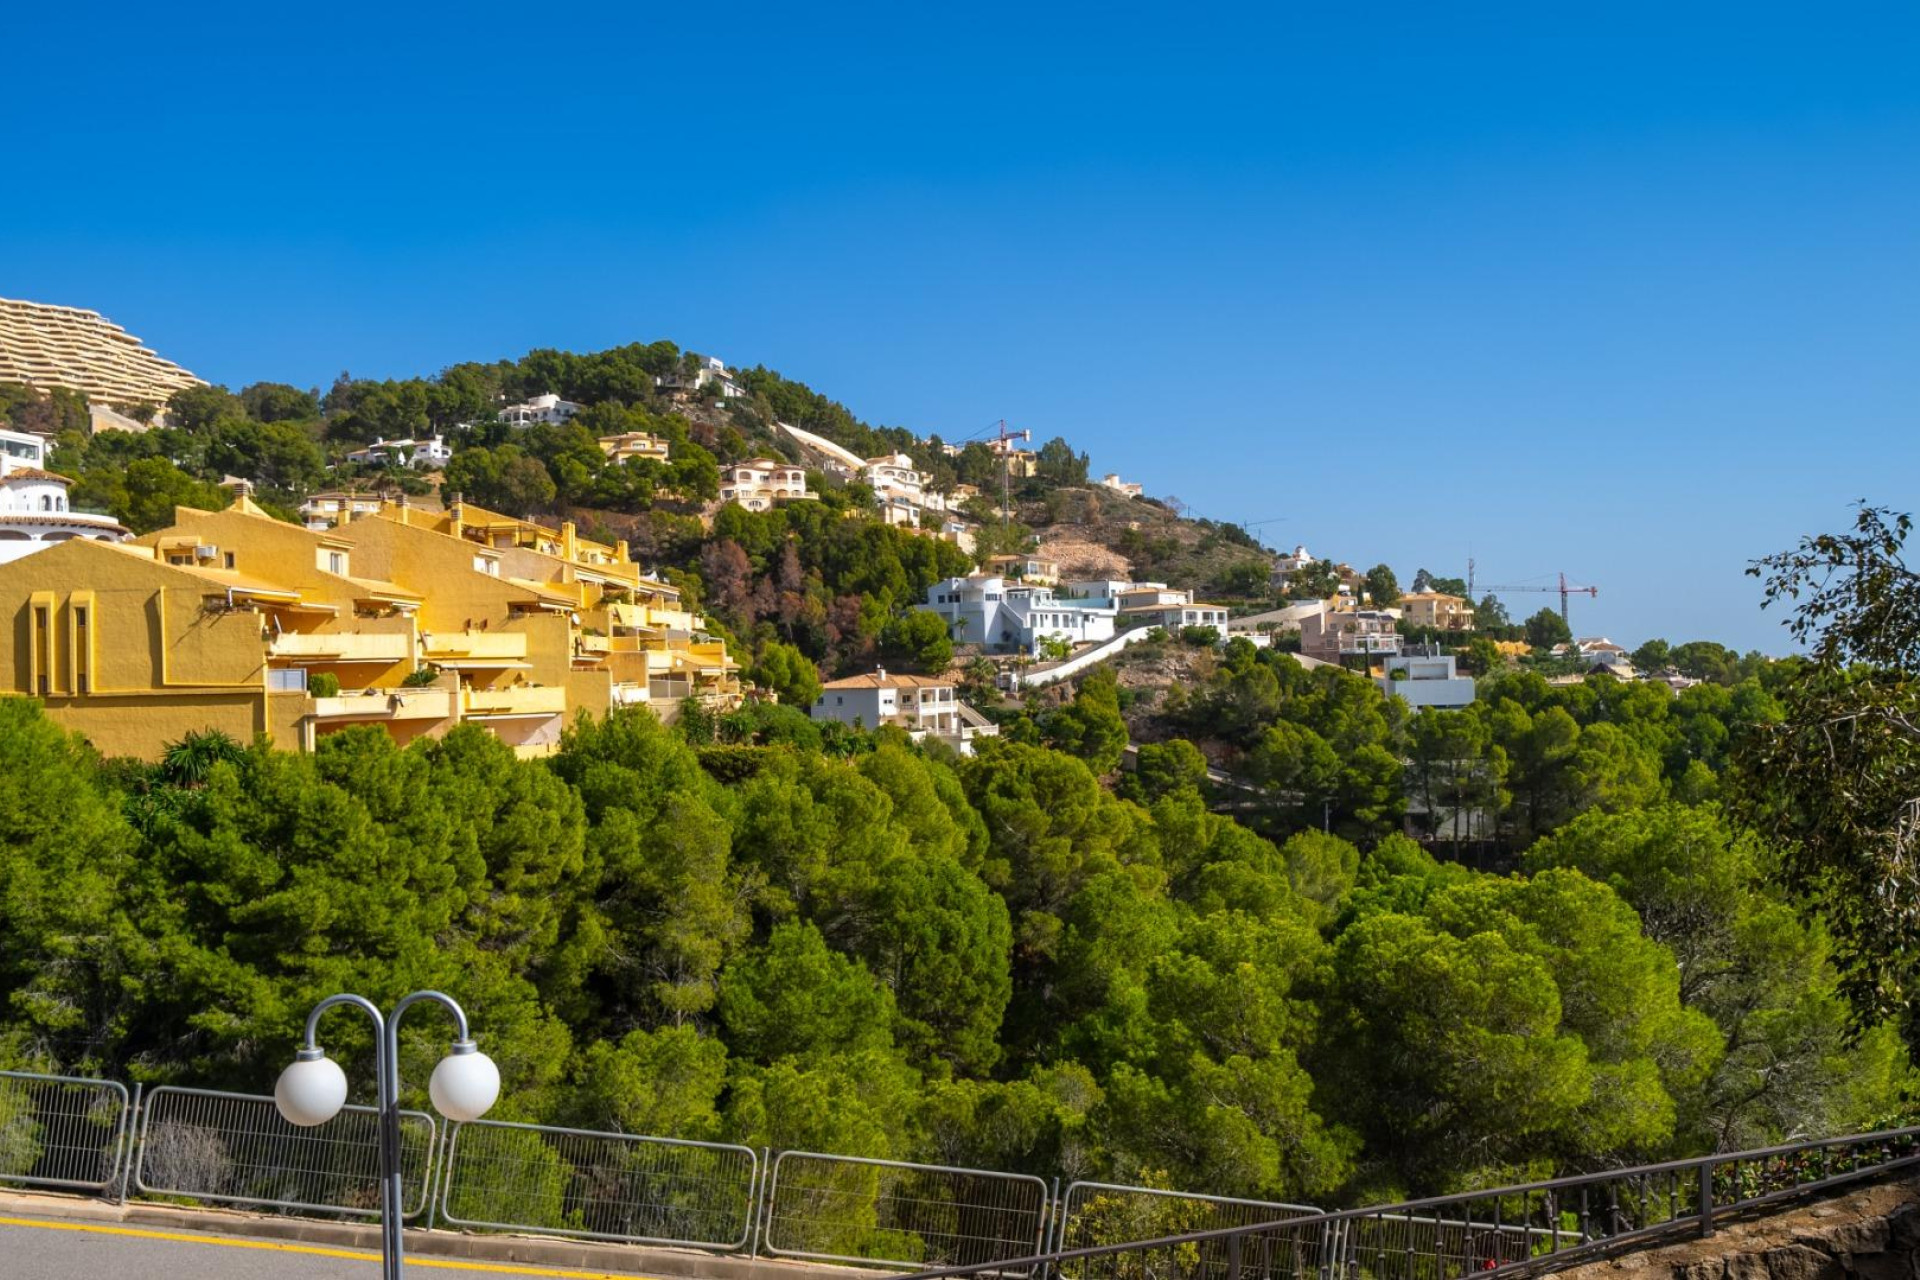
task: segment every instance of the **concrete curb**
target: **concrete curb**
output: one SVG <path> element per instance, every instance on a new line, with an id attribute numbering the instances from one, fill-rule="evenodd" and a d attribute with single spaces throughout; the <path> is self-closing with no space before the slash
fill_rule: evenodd
<path id="1" fill-rule="evenodd" d="M 788 1260 L 705 1253 L 701 1251 L 527 1235 L 481 1234 L 409 1228 L 404 1245 L 410 1256 L 622 1273 L 679 1280 L 875 1280 L 886 1272 Z M 10 1190 L 0 1192 L 0 1215 L 103 1223 L 159 1229 L 233 1235 L 379 1252 L 381 1231 L 373 1224 L 266 1215 L 231 1209 L 189 1207 L 133 1201 L 123 1205 L 77 1196 Z"/>

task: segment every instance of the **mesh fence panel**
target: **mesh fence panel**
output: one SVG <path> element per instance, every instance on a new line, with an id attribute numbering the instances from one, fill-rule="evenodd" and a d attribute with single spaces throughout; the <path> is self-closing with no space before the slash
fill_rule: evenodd
<path id="1" fill-rule="evenodd" d="M 1520 1223 L 1397 1214 L 1378 1214 L 1353 1218 L 1341 1224 L 1340 1254 L 1348 1275 L 1367 1280 L 1438 1280 L 1527 1261 L 1579 1242 L 1579 1233 Z"/>
<path id="2" fill-rule="evenodd" d="M 281 1117 L 272 1097 L 164 1087 L 147 1094 L 133 1182 L 142 1193 L 294 1210 L 378 1215 L 380 1208 L 378 1112 L 372 1107 L 348 1106 L 331 1121 L 309 1128 L 294 1127 Z M 422 1112 L 401 1112 L 403 1215 L 412 1219 L 425 1207 L 434 1136 L 434 1123 Z"/>
<path id="3" fill-rule="evenodd" d="M 749 1148 L 478 1120 L 456 1128 L 450 1140 L 443 1176 L 441 1216 L 452 1224 L 497 1229 L 520 1229 L 601 1239 L 733 1249 L 744 1247 L 750 1236 L 759 1160 Z"/>
<path id="4" fill-rule="evenodd" d="M 116 1082 L 0 1071 L 0 1182 L 105 1191 L 118 1180 L 128 1109 L 128 1091 Z"/>
<path id="5" fill-rule="evenodd" d="M 1252 1226 L 1320 1213 L 1314 1206 L 1277 1202 L 1265 1202 L 1138 1187 L 1081 1181 L 1072 1183 L 1063 1197 L 1059 1249 L 1073 1249 L 1227 1228 Z"/>
<path id="6" fill-rule="evenodd" d="M 1041 1250 L 1048 1207 L 1047 1187 L 1039 1178 L 1023 1175 L 785 1151 L 775 1159 L 766 1202 L 763 1244 L 769 1253 L 829 1260 L 882 1263 L 906 1267 L 978 1266 L 1033 1255 Z"/>

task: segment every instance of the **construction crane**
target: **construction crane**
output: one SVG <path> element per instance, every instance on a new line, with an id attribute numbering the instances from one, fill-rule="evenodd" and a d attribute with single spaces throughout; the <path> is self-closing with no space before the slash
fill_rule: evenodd
<path id="1" fill-rule="evenodd" d="M 1562 619 L 1571 629 L 1569 605 L 1569 595 L 1582 594 L 1597 599 L 1598 587 L 1571 584 L 1565 573 L 1559 572 L 1557 585 L 1522 584 L 1514 585 L 1486 585 L 1479 587 L 1480 591 L 1495 593 L 1550 593 L 1557 592 L 1560 598 L 1560 612 Z M 1469 595 L 1475 589 L 1471 584 L 1471 561 Z"/>

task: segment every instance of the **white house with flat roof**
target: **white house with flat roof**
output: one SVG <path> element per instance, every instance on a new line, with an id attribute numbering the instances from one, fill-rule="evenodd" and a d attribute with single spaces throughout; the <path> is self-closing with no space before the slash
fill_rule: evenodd
<path id="1" fill-rule="evenodd" d="M 1413 708 L 1459 709 L 1469 705 L 1475 700 L 1475 683 L 1472 678 L 1458 674 L 1454 657 L 1449 655 L 1402 654 L 1385 659 L 1386 673 L 1375 679 L 1386 694 L 1399 696 Z"/>
<path id="2" fill-rule="evenodd" d="M 361 449 L 350 452 L 347 456 L 348 461 L 360 464 L 410 466 L 431 469 L 442 467 L 452 459 L 453 452 L 440 434 L 429 438 L 415 439 L 379 440 Z"/>
<path id="3" fill-rule="evenodd" d="M 1112 599 L 1080 599 L 1058 596 L 1052 587 L 1022 583 L 993 575 L 951 578 L 935 584 L 921 607 L 942 617 L 956 642 L 980 645 L 989 651 L 1037 653 L 1043 639 L 1060 639 L 1074 645 L 1100 642 L 1113 638 L 1119 609 Z"/>
<path id="4" fill-rule="evenodd" d="M 549 393 L 533 397 L 526 402 L 505 406 L 498 413 L 498 420 L 516 428 L 525 428 L 538 424 L 559 425 L 569 420 L 581 410 L 581 405 L 561 399 L 557 394 Z"/>

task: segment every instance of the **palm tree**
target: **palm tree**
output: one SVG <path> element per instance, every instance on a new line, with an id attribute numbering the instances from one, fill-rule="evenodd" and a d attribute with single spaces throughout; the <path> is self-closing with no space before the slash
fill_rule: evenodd
<path id="1" fill-rule="evenodd" d="M 208 729 L 189 733 L 166 747 L 158 771 L 160 778 L 168 784 L 179 787 L 198 788 L 204 786 L 214 767 L 222 762 L 237 764 L 245 757 L 245 748 L 231 736 L 219 730 Z"/>

